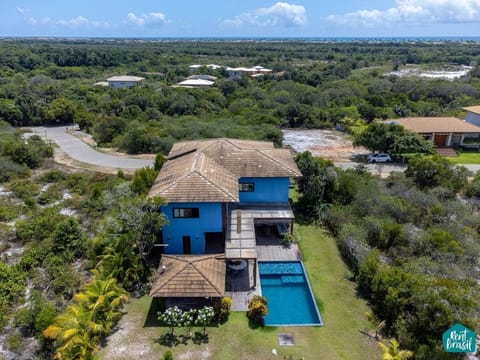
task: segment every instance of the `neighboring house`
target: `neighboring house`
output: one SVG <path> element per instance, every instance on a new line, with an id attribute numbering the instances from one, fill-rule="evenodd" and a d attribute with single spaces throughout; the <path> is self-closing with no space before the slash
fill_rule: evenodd
<path id="1" fill-rule="evenodd" d="M 177 87 L 188 87 L 193 88 L 191 87 L 197 88 L 206 87 L 210 87 L 214 85 L 215 83 L 214 81 L 202 79 L 187 79 L 181 82 L 180 82 L 175 85 Z"/>
<path id="2" fill-rule="evenodd" d="M 475 126 L 480 126 L 480 106 L 471 106 L 470 107 L 466 107 L 462 108 L 467 112 L 466 114 L 465 121 L 472 124 L 477 125 Z"/>
<path id="3" fill-rule="evenodd" d="M 462 145 L 465 138 L 470 137 L 478 137 L 480 133 L 480 127 L 460 119 L 453 117 L 417 117 L 413 118 L 403 118 L 385 121 L 387 122 L 401 125 L 406 129 L 418 133 L 428 140 L 432 141 L 436 147 L 449 147 Z"/>
<path id="4" fill-rule="evenodd" d="M 229 76 L 240 76 L 245 75 L 251 77 L 256 77 L 261 76 L 272 73 L 272 70 L 264 68 L 265 67 L 259 66 L 255 66 L 250 68 L 242 67 L 233 68 L 229 67 L 226 68 L 226 72 L 227 72 Z"/>
<path id="5" fill-rule="evenodd" d="M 214 64 L 203 65 L 195 64 L 194 65 L 190 65 L 189 68 L 190 73 L 194 73 L 199 69 L 203 67 L 205 67 L 209 69 L 216 70 L 220 68 L 222 68 L 222 66 Z"/>
<path id="6" fill-rule="evenodd" d="M 150 296 L 165 298 L 167 304 L 175 304 L 188 308 L 225 295 L 225 286 L 227 261 L 236 260 L 231 264 L 239 263 L 238 267 L 243 269 L 248 267 L 249 287 L 255 289 L 257 281 L 257 261 L 255 226 L 260 225 L 292 232 L 294 216 L 289 204 L 289 192 L 290 178 L 302 176 L 289 149 L 276 149 L 271 142 L 240 140 L 222 138 L 210 140 L 178 142 L 173 146 L 147 197 L 160 197 L 166 200 L 167 204 L 159 208 L 168 220 L 163 227 L 161 241 L 164 251 Z"/>
<path id="7" fill-rule="evenodd" d="M 217 77 L 215 76 L 203 74 L 195 74 L 197 75 L 192 75 L 187 77 L 188 80 L 192 80 L 190 79 L 196 80 L 200 79 L 203 80 L 216 81 L 217 79 Z"/>
<path id="8" fill-rule="evenodd" d="M 107 79 L 108 85 L 109 87 L 116 88 L 127 88 L 131 87 L 136 86 L 142 81 L 145 79 L 143 77 L 131 76 L 114 76 Z"/>

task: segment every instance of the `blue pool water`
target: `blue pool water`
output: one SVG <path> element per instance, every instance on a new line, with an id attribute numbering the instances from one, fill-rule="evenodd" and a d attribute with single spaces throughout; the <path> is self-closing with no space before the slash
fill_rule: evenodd
<path id="1" fill-rule="evenodd" d="M 313 297 L 310 286 L 304 272 L 303 264 L 298 261 L 290 262 L 258 262 L 262 295 L 267 298 L 269 313 L 264 319 L 265 325 L 286 326 L 291 326 L 298 325 L 302 326 L 311 325 L 322 325 L 322 321 Z"/>

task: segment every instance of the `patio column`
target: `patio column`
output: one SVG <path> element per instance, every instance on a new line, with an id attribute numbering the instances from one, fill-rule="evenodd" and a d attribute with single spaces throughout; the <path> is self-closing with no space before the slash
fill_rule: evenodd
<path id="1" fill-rule="evenodd" d="M 454 134 L 450 133 L 449 133 L 446 144 L 447 147 L 450 147 L 452 138 L 452 136 Z"/>
<path id="2" fill-rule="evenodd" d="M 253 287 L 256 288 L 257 286 L 257 263 L 256 259 L 253 259 L 254 263 L 253 261 Z"/>

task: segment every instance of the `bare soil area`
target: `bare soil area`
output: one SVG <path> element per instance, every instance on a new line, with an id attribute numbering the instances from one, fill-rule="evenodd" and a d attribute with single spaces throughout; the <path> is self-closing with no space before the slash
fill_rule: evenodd
<path id="1" fill-rule="evenodd" d="M 310 151 L 313 156 L 320 157 L 337 162 L 345 162 L 352 161 L 355 156 L 370 153 L 367 149 L 360 147 L 354 147 L 350 136 L 342 132 L 335 130 L 292 130 L 283 130 L 283 144 L 289 146 L 298 152 Z"/>

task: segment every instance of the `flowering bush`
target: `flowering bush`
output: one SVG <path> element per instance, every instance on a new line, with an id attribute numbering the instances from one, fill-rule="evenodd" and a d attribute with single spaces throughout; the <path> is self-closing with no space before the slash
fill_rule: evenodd
<path id="1" fill-rule="evenodd" d="M 181 309 L 180 309 L 176 306 L 168 308 L 164 313 L 159 313 L 159 320 L 160 320 L 170 327 L 172 336 L 174 333 L 174 328 L 182 325 L 183 313 Z"/>
<path id="2" fill-rule="evenodd" d="M 265 297 L 256 295 L 249 301 L 248 308 L 247 317 L 253 322 L 258 324 L 263 325 L 263 320 L 264 316 L 268 315 L 267 301 Z"/>
<path id="3" fill-rule="evenodd" d="M 202 307 L 204 308 L 199 309 L 197 313 L 197 317 L 195 321 L 195 325 L 204 327 L 203 328 L 203 332 L 205 336 L 206 330 L 206 326 L 208 326 L 213 320 L 215 316 L 215 313 L 213 307 L 209 306 Z"/>

